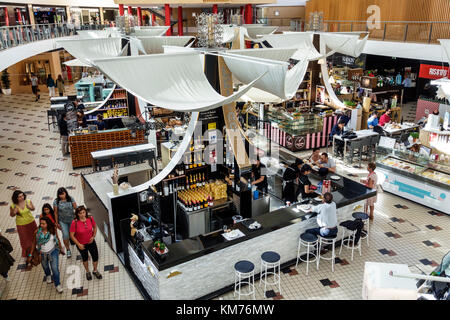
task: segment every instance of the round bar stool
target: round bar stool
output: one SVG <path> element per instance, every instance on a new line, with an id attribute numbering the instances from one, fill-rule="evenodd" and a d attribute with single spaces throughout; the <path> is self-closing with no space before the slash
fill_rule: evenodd
<path id="1" fill-rule="evenodd" d="M 367 239 L 367 244 L 369 248 L 369 234 L 370 230 L 369 215 L 363 212 L 356 212 L 352 214 L 352 217 L 355 219 L 361 219 L 367 229 L 367 231 L 363 230 L 361 236 L 361 240 L 366 239 Z"/>
<path id="2" fill-rule="evenodd" d="M 269 252 L 264 252 L 261 256 L 261 266 L 260 287 L 263 281 L 264 285 L 264 292 L 266 292 L 266 285 L 278 285 L 280 294 L 281 294 L 281 284 L 280 267 L 280 263 L 281 259 L 278 253 L 271 251 L 267 251 Z M 267 275 L 273 275 L 274 277 L 273 282 L 267 281 Z M 273 271 L 269 271 L 269 269 L 273 269 Z M 278 272 L 276 271 L 278 267 Z"/>
<path id="3" fill-rule="evenodd" d="M 316 235 L 308 233 L 304 233 L 300 235 L 299 240 L 297 256 L 296 267 L 297 268 L 299 260 L 307 263 L 306 270 L 306 275 L 308 275 L 309 269 L 309 263 L 311 262 L 315 262 L 317 259 L 317 251 L 314 253 L 314 248 L 318 243 L 318 239 Z M 301 248 L 302 245 L 307 247 L 306 248 L 306 253 L 307 255 L 306 260 L 302 259 L 302 255 L 306 254 L 305 253 L 301 254 L 300 252 Z M 311 254 L 315 258 L 311 259 L 309 258 Z M 310 247 L 312 247 L 313 248 L 312 252 L 310 252 Z"/>
<path id="4" fill-rule="evenodd" d="M 331 236 L 322 236 L 318 236 L 319 239 L 317 263 L 317 270 L 319 270 L 319 264 L 321 259 L 326 260 L 331 260 L 332 266 L 332 272 L 334 272 L 335 257 L 335 246 L 337 235 Z M 331 245 L 332 247 L 332 254 L 331 258 L 326 258 L 322 256 L 320 252 L 321 252 L 323 244 L 324 245 Z"/>
<path id="5" fill-rule="evenodd" d="M 352 231 L 352 230 L 347 229 L 344 225 L 343 227 L 342 223 L 340 224 L 343 228 L 342 229 L 342 239 L 341 246 L 339 252 L 340 255 L 344 246 L 348 249 L 351 249 L 351 260 L 352 262 L 354 257 L 355 243 L 355 239 L 357 230 Z M 360 240 L 357 246 L 360 256 L 362 255 L 361 252 L 361 241 Z M 348 232 L 348 237 L 347 235 Z"/>
<path id="6" fill-rule="evenodd" d="M 235 275 L 234 296 L 238 295 L 239 301 L 241 296 L 253 295 L 253 299 L 255 299 L 254 273 L 254 264 L 249 261 L 244 260 L 238 262 L 234 265 Z M 249 293 L 241 293 L 241 284 L 248 284 L 249 288 Z"/>

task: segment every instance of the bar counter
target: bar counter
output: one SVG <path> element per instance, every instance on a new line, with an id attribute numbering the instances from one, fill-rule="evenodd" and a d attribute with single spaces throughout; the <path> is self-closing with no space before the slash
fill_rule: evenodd
<path id="1" fill-rule="evenodd" d="M 282 267 L 286 267 L 295 263 L 299 236 L 308 229 L 317 227 L 315 214 L 304 212 L 296 209 L 297 205 L 286 207 L 260 216 L 254 219 L 261 224 L 261 228 L 257 230 L 249 230 L 241 223 L 235 224 L 231 229 L 239 229 L 245 236 L 228 241 L 221 235 L 224 231 L 220 230 L 212 233 L 184 240 L 167 246 L 170 252 L 162 259 L 152 251 L 153 242 L 149 241 L 141 243 L 144 254 L 144 260 L 139 259 L 132 243 L 128 244 L 131 268 L 149 295 L 153 299 L 187 299 L 210 298 L 231 290 L 234 279 L 234 264 L 241 260 L 249 260 L 255 264 L 255 274 L 260 273 L 260 255 L 266 251 L 275 251 L 280 254 Z M 353 220 L 352 213 L 363 210 L 365 199 L 376 195 L 376 191 L 368 189 L 363 185 L 342 176 L 339 181 L 332 182 L 334 200 L 338 209 L 338 224 L 346 220 Z M 321 268 L 331 269 L 329 263 L 324 262 Z M 340 231 L 337 239 L 342 235 Z"/>

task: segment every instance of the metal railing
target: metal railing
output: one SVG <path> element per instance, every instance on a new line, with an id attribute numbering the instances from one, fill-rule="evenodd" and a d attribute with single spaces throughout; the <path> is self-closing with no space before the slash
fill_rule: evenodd
<path id="1" fill-rule="evenodd" d="M 405 42 L 432 43 L 439 43 L 437 39 L 450 39 L 450 21 L 446 22 L 432 21 L 374 21 L 369 23 L 372 24 L 379 23 L 379 28 L 369 29 L 368 22 L 366 21 L 339 21 L 329 20 L 324 22 L 324 27 L 323 31 L 332 32 L 368 32 L 370 40 L 393 41 Z"/>
<path id="2" fill-rule="evenodd" d="M 106 26 L 100 25 L 84 25 L 77 28 L 72 24 L 66 24 L 68 23 L 60 24 L 54 24 L 19 25 L 6 27 L 0 27 L 0 50 L 3 50 L 21 45 L 43 40 L 76 35 L 76 30 L 101 30 Z"/>

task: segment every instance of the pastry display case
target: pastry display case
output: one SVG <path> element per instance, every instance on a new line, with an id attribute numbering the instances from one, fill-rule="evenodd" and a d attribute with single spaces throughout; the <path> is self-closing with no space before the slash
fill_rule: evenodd
<path id="1" fill-rule="evenodd" d="M 427 156 L 409 151 L 406 151 L 377 147 L 377 167 L 376 171 L 380 179 L 379 182 L 383 190 L 416 202 L 448 214 L 450 214 L 450 163 L 445 161 L 436 161 Z"/>

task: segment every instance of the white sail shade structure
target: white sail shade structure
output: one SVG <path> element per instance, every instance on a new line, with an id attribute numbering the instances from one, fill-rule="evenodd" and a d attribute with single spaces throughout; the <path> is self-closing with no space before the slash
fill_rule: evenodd
<path id="1" fill-rule="evenodd" d="M 130 34 L 133 36 L 163 36 L 167 31 L 170 27 L 171 26 L 161 26 L 163 27 L 152 28 L 140 29 L 136 29 L 135 28 L 134 33 Z"/>
<path id="2" fill-rule="evenodd" d="M 189 47 L 193 44 L 192 40 L 196 38 L 192 36 L 177 36 L 173 37 L 157 36 L 152 37 L 137 37 L 141 42 L 146 54 L 153 54 L 164 53 L 164 46 L 176 46 L 183 47 L 187 45 L 191 40 L 192 42 L 187 46 Z"/>
<path id="3" fill-rule="evenodd" d="M 333 103 L 339 107 L 340 107 L 344 108 L 345 106 L 343 102 L 339 100 L 334 91 L 330 82 L 328 71 L 327 63 L 326 62 L 322 64 L 321 65 L 321 69 L 322 79 L 328 94 Z M 321 54 L 325 55 L 326 53 L 326 46 L 325 42 L 322 37 L 320 43 L 320 50 Z"/>
<path id="4" fill-rule="evenodd" d="M 252 102 L 271 103 L 278 104 L 283 102 L 285 100 L 278 97 L 265 91 L 253 87 L 244 95 L 239 99 L 239 101 L 244 102 Z"/>
<path id="5" fill-rule="evenodd" d="M 236 31 L 237 27 L 233 25 L 222 25 L 223 34 L 222 37 L 222 43 L 227 43 L 235 41 L 237 37 L 236 35 Z"/>
<path id="6" fill-rule="evenodd" d="M 268 49 L 231 50 L 222 54 L 227 65 L 234 77 L 244 84 L 247 84 L 254 80 L 254 75 L 265 71 L 268 73 L 255 83 L 254 87 L 261 90 L 283 99 L 290 99 L 294 96 L 306 73 L 308 65 L 308 60 L 299 61 L 295 66 L 290 69 L 288 61 L 298 49 L 295 48 L 275 49 L 272 48 Z M 235 59 L 234 56 L 246 56 L 251 59 Z M 270 65 L 258 63 L 260 61 L 272 61 Z"/>
<path id="7" fill-rule="evenodd" d="M 115 57 L 119 56 L 123 53 L 122 44 L 122 38 L 116 37 L 118 38 L 102 38 L 94 39 L 72 40 L 58 40 L 57 43 L 61 46 L 73 56 L 82 62 L 90 66 L 93 66 L 92 61 L 93 59 L 97 59 Z"/>
<path id="8" fill-rule="evenodd" d="M 273 34 L 278 28 L 278 26 L 265 26 L 258 24 L 245 24 L 242 26 L 244 33 L 244 37 L 248 40 L 255 42 L 259 42 L 264 41 L 264 37 L 267 35 Z"/>
<path id="9" fill-rule="evenodd" d="M 62 63 L 64 64 L 71 67 L 88 67 L 92 66 L 88 64 L 83 62 L 78 59 L 73 59 Z"/>
<path id="10" fill-rule="evenodd" d="M 302 60 L 306 59 L 310 61 L 317 60 L 321 58 L 322 56 L 315 48 L 313 44 L 313 38 L 314 34 L 309 32 L 288 32 L 290 33 L 268 35 L 264 36 L 264 40 L 273 48 L 297 48 L 296 52 L 291 58 L 298 60 Z"/>
<path id="11" fill-rule="evenodd" d="M 120 32 L 116 30 L 107 28 L 108 29 L 102 30 L 81 30 L 77 31 L 77 33 L 80 39 L 96 39 L 101 38 L 116 37 L 120 37 Z"/>
<path id="12" fill-rule="evenodd" d="M 332 52 L 327 55 L 330 55 L 336 52 L 346 55 L 354 57 L 360 56 L 366 44 L 368 39 L 368 34 L 360 41 L 360 34 L 350 34 L 328 33 L 320 33 L 320 41 L 325 43 L 326 45 Z"/>
<path id="13" fill-rule="evenodd" d="M 187 112 L 204 111 L 212 109 L 231 103 L 247 92 L 261 77 L 265 75 L 266 71 L 254 75 L 256 79 L 228 97 L 221 96 L 210 84 L 203 71 L 201 54 L 196 52 L 182 52 L 184 53 L 162 54 L 128 57 L 123 57 L 94 60 L 94 64 L 100 71 L 117 84 L 145 102 L 164 108 L 176 111 Z"/>
<path id="14" fill-rule="evenodd" d="M 450 79 L 446 78 L 442 78 L 444 79 L 435 80 L 431 81 L 431 85 L 435 85 L 439 86 L 437 93 L 438 98 L 442 99 L 445 98 L 450 102 Z"/>

